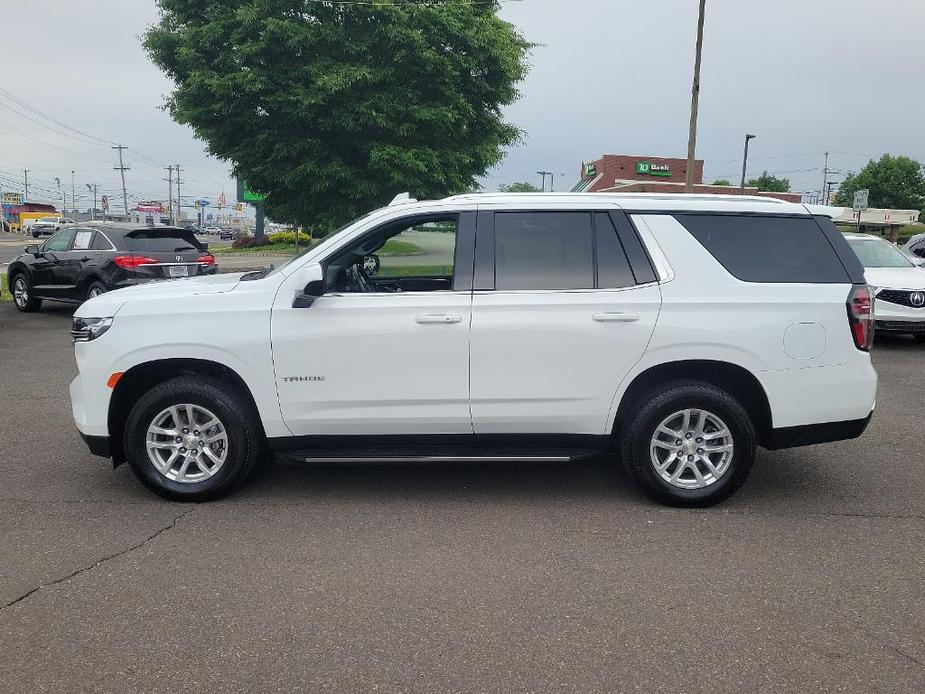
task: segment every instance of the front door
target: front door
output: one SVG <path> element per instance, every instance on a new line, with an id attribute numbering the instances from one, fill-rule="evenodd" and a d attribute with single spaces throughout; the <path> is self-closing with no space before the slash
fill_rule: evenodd
<path id="1" fill-rule="evenodd" d="M 41 248 L 41 254 L 31 266 L 32 274 L 33 292 L 35 296 L 55 299 L 70 298 L 72 287 L 68 286 L 64 268 L 68 260 L 70 247 L 75 234 L 75 229 L 70 228 L 59 231 L 46 241 Z"/>
<path id="2" fill-rule="evenodd" d="M 468 337 L 471 311 L 471 247 L 474 241 L 474 213 L 407 218 L 383 224 L 324 260 L 326 292 L 307 308 L 292 308 L 292 291 L 279 291 L 272 315 L 272 344 L 280 406 L 286 425 L 296 436 L 326 434 L 384 435 L 403 434 L 470 434 Z"/>
<path id="3" fill-rule="evenodd" d="M 471 341 L 471 407 L 475 434 L 605 434 L 612 400 L 622 379 L 644 353 L 660 310 L 661 294 L 653 270 L 633 229 L 621 229 L 626 219 L 621 213 L 546 210 L 534 212 L 479 212 Z"/>

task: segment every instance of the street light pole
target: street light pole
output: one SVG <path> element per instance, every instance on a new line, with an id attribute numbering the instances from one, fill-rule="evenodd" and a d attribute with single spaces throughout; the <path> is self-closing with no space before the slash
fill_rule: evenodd
<path id="1" fill-rule="evenodd" d="M 97 207 L 97 194 L 98 184 L 85 184 L 89 191 L 93 192 L 93 207 L 91 211 L 91 220 L 95 220 L 95 211 Z"/>
<path id="2" fill-rule="evenodd" d="M 744 192 L 746 175 L 746 170 L 748 153 L 749 143 L 750 139 L 754 139 L 756 136 L 752 134 L 745 134 L 745 141 L 743 158 L 742 173 L 740 189 Z"/>
<path id="3" fill-rule="evenodd" d="M 693 183 L 697 128 L 697 123 L 699 100 L 701 59 L 702 53 L 704 19 L 705 11 L 705 0 L 700 0 L 696 44 L 691 106 L 686 176 L 685 181 L 685 192 L 693 192 Z"/>
<path id="4" fill-rule="evenodd" d="M 76 205 L 75 180 L 75 171 L 73 170 L 71 171 L 72 177 L 72 206 L 75 216 L 77 212 Z"/>
<path id="5" fill-rule="evenodd" d="M 537 171 L 537 174 L 542 176 L 542 189 L 544 193 L 545 191 L 545 180 L 547 175 L 552 175 L 551 172 L 545 171 Z"/>

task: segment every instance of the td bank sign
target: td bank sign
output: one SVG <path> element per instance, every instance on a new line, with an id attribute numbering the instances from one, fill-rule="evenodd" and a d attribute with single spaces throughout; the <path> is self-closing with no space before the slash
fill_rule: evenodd
<path id="1" fill-rule="evenodd" d="M 664 177 L 671 177 L 671 170 L 669 164 L 661 164 L 651 163 L 647 161 L 640 161 L 636 163 L 635 171 L 637 175 L 644 175 Z"/>

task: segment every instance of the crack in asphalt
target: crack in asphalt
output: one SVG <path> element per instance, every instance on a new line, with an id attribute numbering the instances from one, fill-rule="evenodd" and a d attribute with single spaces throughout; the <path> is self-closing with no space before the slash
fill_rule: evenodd
<path id="1" fill-rule="evenodd" d="M 140 542 L 125 549 L 106 556 L 89 565 L 80 568 L 62 577 L 40 584 L 0 607 L 0 613 L 17 604 L 41 590 L 67 581 L 77 576 L 90 571 L 112 560 L 126 555 L 142 547 L 162 534 L 176 527 L 177 523 L 192 512 L 195 508 L 189 508 L 178 515 L 169 523 L 147 537 Z"/>

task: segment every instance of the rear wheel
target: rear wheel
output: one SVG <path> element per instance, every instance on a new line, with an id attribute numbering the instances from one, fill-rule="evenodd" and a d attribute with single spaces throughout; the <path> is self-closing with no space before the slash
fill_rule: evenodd
<path id="1" fill-rule="evenodd" d="M 42 304 L 42 300 L 34 297 L 33 298 L 31 285 L 27 277 L 23 273 L 15 275 L 10 285 L 14 300 L 14 304 L 19 311 L 24 312 L 33 312 L 38 310 Z"/>
<path id="2" fill-rule="evenodd" d="M 243 482 L 253 469 L 262 452 L 263 438 L 252 404 L 234 388 L 212 378 L 182 376 L 163 383 L 145 393 L 132 408 L 125 426 L 124 441 L 128 461 L 136 477 L 149 489 L 166 498 L 183 501 L 205 501 L 223 496 Z"/>
<path id="3" fill-rule="evenodd" d="M 652 391 L 643 400 L 626 428 L 622 442 L 622 457 L 631 476 L 651 497 L 665 504 L 676 506 L 708 506 L 724 500 L 739 488 L 747 479 L 756 456 L 756 434 L 748 413 L 740 403 L 727 392 L 708 384 L 696 382 L 676 382 Z"/>
<path id="4" fill-rule="evenodd" d="M 106 286 L 99 281 L 95 281 L 90 284 L 87 288 L 85 295 L 85 300 L 89 300 L 106 292 L 107 290 Z"/>

